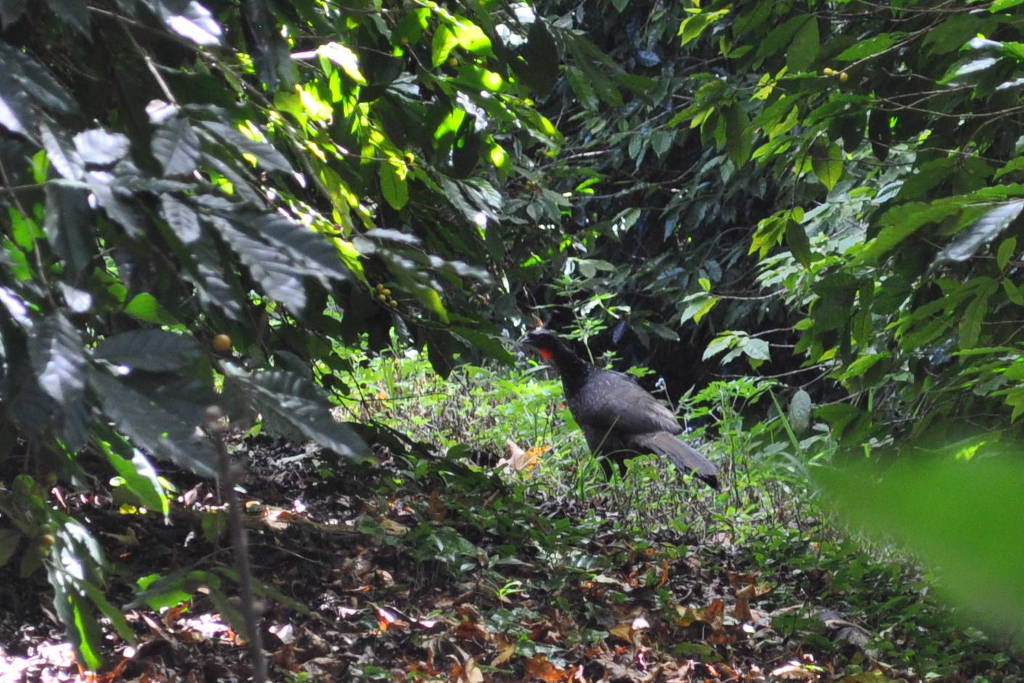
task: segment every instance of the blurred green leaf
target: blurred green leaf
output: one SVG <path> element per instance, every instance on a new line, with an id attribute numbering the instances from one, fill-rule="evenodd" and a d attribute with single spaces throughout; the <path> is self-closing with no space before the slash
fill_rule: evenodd
<path id="1" fill-rule="evenodd" d="M 1017 460 L 1016 448 L 1003 445 L 1001 457 L 967 462 L 954 459 L 952 451 L 940 459 L 899 463 L 883 472 L 868 463 L 817 474 L 826 501 L 851 525 L 879 540 L 893 539 L 921 558 L 935 576 L 942 594 L 980 622 L 1020 638 L 1024 603 L 1024 526 L 1019 521 L 1024 518 L 1024 467 Z"/>

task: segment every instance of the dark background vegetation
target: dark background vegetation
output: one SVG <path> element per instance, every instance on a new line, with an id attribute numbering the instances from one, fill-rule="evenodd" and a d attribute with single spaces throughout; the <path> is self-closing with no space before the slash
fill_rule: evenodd
<path id="1" fill-rule="evenodd" d="M 564 515 L 623 510 L 622 529 L 633 529 L 643 487 L 605 490 L 557 408 L 557 388 L 526 367 L 515 340 L 538 315 L 601 363 L 654 370 L 640 380 L 687 414 L 725 470 L 726 492 L 687 500 L 685 531 L 669 491 L 656 493 L 660 525 L 703 547 L 725 529 L 747 563 L 802 562 L 818 542 L 818 567 L 842 565 L 845 549 L 821 560 L 837 512 L 876 559 L 921 562 L 947 598 L 1001 640 L 984 653 L 1019 648 L 1021 591 L 1020 414 L 1024 409 L 1021 280 L 1023 4 L 1014 0 L 975 3 L 765 2 L 351 2 L 248 0 L 0 0 L 0 561 L 19 582 L 46 577 L 54 611 L 85 668 L 104 665 L 103 635 L 133 642 L 132 608 L 176 605 L 196 595 L 178 574 L 115 594 L 106 552 L 82 497 L 115 481 L 123 502 L 178 524 L 184 482 L 213 477 L 246 433 L 316 444 L 337 456 L 332 477 L 366 456 L 421 458 L 400 476 L 423 483 L 423 498 L 463 506 L 474 476 L 430 480 L 438 455 L 460 472 L 490 471 L 511 440 L 544 461 L 539 478 L 501 484 L 553 502 Z M 977 661 L 966 664 L 930 653 L 927 666 L 910 656 L 902 672 L 987 675 Z M 833 660 L 831 674 L 882 673 L 878 648 Z M 655 463 L 635 467 L 635 480 L 658 481 Z M 852 608 L 867 621 L 875 606 L 863 595 Z M 208 514 L 203 530 L 216 539 L 224 522 Z M 229 589 L 212 588 L 222 614 Z M 848 576 L 842 594 L 867 588 Z M 538 656 L 521 641 L 516 656 Z"/>

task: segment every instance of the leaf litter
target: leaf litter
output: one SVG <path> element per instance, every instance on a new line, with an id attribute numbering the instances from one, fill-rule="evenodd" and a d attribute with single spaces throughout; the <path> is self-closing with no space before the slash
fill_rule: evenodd
<path id="1" fill-rule="evenodd" d="M 501 477 L 452 460 L 379 450 L 380 466 L 353 465 L 316 450 L 256 437 L 235 443 L 234 453 L 251 464 L 244 483 L 245 514 L 271 680 L 498 681 L 747 681 L 790 680 L 888 681 L 918 679 L 921 671 L 892 661 L 880 643 L 890 640 L 909 648 L 913 625 L 871 623 L 848 591 L 836 591 L 828 564 L 801 568 L 758 556 L 759 549 L 710 540 L 704 545 L 683 533 L 658 529 L 645 538 L 624 531 L 592 505 L 529 496 Z M 108 591 L 116 604 L 135 604 L 125 612 L 138 640 L 129 645 L 108 628 L 106 667 L 97 674 L 79 670 L 45 602 L 42 572 L 20 579 L 11 563 L 0 569 L 0 599 L 12 607 L 0 616 L 0 681 L 243 681 L 250 674 L 234 595 L 238 591 L 213 483 L 196 480 L 179 495 L 168 527 L 158 515 L 118 506 L 109 490 L 87 493 L 54 490 L 54 498 L 73 515 L 90 517 L 116 570 Z M 973 653 L 947 665 L 951 680 L 969 680 L 972 674 L 1020 676 L 1021 660 Z M 187 576 L 164 603 L 139 604 L 134 578 Z M 879 601 L 920 601 L 922 596 L 911 581 L 878 597 Z M 1000 668 L 979 672 L 979 661 L 995 661 Z"/>

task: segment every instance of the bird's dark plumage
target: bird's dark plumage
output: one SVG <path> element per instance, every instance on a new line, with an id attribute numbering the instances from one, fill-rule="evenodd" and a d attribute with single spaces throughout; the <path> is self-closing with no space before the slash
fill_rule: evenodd
<path id="1" fill-rule="evenodd" d="M 641 387 L 631 376 L 599 368 L 579 357 L 563 340 L 546 328 L 537 328 L 527 335 L 525 342 L 539 350 L 542 356 L 554 364 L 561 378 L 568 407 L 583 431 L 591 451 L 596 455 L 603 456 L 602 463 L 610 477 L 611 469 L 608 459 L 616 461 L 624 470 L 624 460 L 646 453 L 653 453 L 667 457 L 682 471 L 691 472 L 714 488 L 718 488 L 717 468 L 701 454 L 675 437 L 683 431 L 673 413 Z"/>

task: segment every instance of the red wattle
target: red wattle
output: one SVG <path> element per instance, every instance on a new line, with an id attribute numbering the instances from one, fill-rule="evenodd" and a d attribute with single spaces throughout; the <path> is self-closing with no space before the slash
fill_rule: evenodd
<path id="1" fill-rule="evenodd" d="M 537 349 L 542 357 L 547 360 L 551 360 L 554 356 L 553 352 L 547 349 L 540 348 L 542 349 Z"/>

